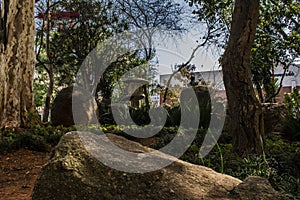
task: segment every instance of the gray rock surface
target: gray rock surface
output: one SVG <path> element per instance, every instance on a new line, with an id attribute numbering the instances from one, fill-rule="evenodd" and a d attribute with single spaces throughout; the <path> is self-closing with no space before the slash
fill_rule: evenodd
<path id="1" fill-rule="evenodd" d="M 54 100 L 53 105 L 51 111 L 51 121 L 54 126 L 62 125 L 67 127 L 75 124 L 74 119 L 77 125 L 81 125 L 96 124 L 97 122 L 97 104 L 93 97 L 89 93 L 83 89 L 79 87 L 75 87 L 71 86 L 63 89 L 60 91 Z M 74 118 L 72 108 L 73 106 L 76 110 L 76 118 Z"/>
<path id="2" fill-rule="evenodd" d="M 280 195 L 271 188 L 268 182 L 263 179 L 255 178 L 248 179 L 243 183 L 239 180 L 230 176 L 218 173 L 206 167 L 194 165 L 178 160 L 167 167 L 152 172 L 142 173 L 127 173 L 110 168 L 100 162 L 87 151 L 81 140 L 78 132 L 71 132 L 62 137 L 58 145 L 52 153 L 51 160 L 44 166 L 35 186 L 33 193 L 32 200 L 139 200 L 173 200 L 177 199 L 198 200 L 203 199 L 207 200 L 214 199 L 247 199 L 281 199 Z M 118 146 L 128 151 L 135 152 L 150 152 L 154 150 L 115 135 L 107 134 L 107 137 Z M 162 154 L 162 159 L 173 159 L 175 158 Z M 111 156 L 107 151 L 103 151 L 103 156 Z M 87 148 L 94 148 L 93 146 Z M 265 194 L 267 189 L 267 196 Z"/>

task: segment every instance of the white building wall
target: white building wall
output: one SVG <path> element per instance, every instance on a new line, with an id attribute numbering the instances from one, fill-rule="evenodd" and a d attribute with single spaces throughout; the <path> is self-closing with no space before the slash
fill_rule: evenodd
<path id="1" fill-rule="evenodd" d="M 284 78 L 282 83 L 282 87 L 295 87 L 300 86 L 300 65 L 298 64 L 294 64 L 290 66 L 289 65 L 288 71 L 287 69 L 286 74 Z M 274 68 L 274 77 L 278 79 L 277 83 L 280 83 L 281 79 L 284 72 L 284 70 L 282 66 L 277 66 L 279 67 Z"/>
<path id="2" fill-rule="evenodd" d="M 202 79 L 207 83 L 208 83 L 213 85 L 215 89 L 220 90 L 225 90 L 225 88 L 223 82 L 223 77 L 222 70 L 216 70 L 212 71 L 207 71 L 195 72 L 195 81 L 198 81 Z M 184 82 L 180 81 L 177 79 L 173 77 L 171 81 L 171 84 L 172 86 L 177 85 L 184 87 L 186 87 L 189 82 L 190 81 Z M 164 86 L 165 86 L 171 75 L 172 74 L 163 74 L 165 75 L 160 75 L 160 84 Z"/>

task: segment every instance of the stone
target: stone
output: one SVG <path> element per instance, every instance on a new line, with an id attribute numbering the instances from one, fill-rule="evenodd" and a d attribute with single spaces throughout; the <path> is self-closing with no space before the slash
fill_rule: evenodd
<path id="1" fill-rule="evenodd" d="M 240 186 L 242 181 L 233 177 L 215 172 L 211 169 L 181 161 L 162 153 L 158 155 L 163 159 L 169 159 L 175 162 L 164 168 L 149 172 L 143 173 L 129 173 L 117 170 L 107 166 L 95 158 L 90 152 L 97 148 L 97 144 L 92 144 L 87 147 L 85 141 L 79 138 L 86 133 L 73 131 L 68 133 L 62 137 L 59 143 L 52 153 L 51 159 L 43 168 L 36 183 L 33 191 L 32 200 L 91 200 L 166 200 L 176 200 L 181 199 L 198 200 L 203 199 L 207 200 L 220 199 L 226 200 L 233 199 L 246 199 L 247 194 L 250 197 L 263 195 L 259 192 L 265 192 L 265 190 L 259 190 L 247 189 L 249 194 L 244 193 L 245 184 Z M 131 152 L 152 152 L 153 150 L 140 144 L 112 134 L 106 134 L 107 138 L 117 146 Z M 114 159 L 121 162 L 122 158 L 113 154 L 110 149 L 102 149 L 100 153 L 102 157 Z M 265 187 L 265 181 L 259 181 L 254 184 L 263 184 L 256 187 Z M 269 190 L 268 197 L 272 195 L 273 190 Z M 85 135 L 90 136 L 92 132 Z"/>
<path id="2" fill-rule="evenodd" d="M 97 104 L 94 98 L 85 90 L 83 88 L 70 86 L 71 87 L 64 88 L 59 92 L 54 100 L 53 105 L 51 111 L 51 121 L 53 126 L 63 125 L 67 127 L 70 126 L 75 125 L 74 118 L 77 125 L 85 125 L 94 124 L 98 123 L 98 119 L 97 114 L 98 110 L 97 108 Z M 72 107 L 76 108 L 76 118 L 73 116 L 73 112 Z M 73 92 L 74 88 L 76 90 Z"/>
<path id="3" fill-rule="evenodd" d="M 261 177 L 255 176 L 250 176 L 245 179 L 243 183 L 239 184 L 232 192 L 236 198 L 244 200 L 283 200 L 288 198 L 283 197 L 280 193 L 274 190 L 269 182 L 265 179 Z"/>

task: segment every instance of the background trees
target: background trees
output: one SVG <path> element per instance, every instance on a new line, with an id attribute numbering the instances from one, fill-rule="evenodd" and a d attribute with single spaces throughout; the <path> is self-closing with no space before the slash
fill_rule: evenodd
<path id="1" fill-rule="evenodd" d="M 256 38 L 252 49 L 251 64 L 253 80 L 259 95 L 259 100 L 262 102 L 274 102 L 274 98 L 278 93 L 280 89 L 275 85 L 275 81 L 272 72 L 273 69 L 279 65 L 281 65 L 284 69 L 288 69 L 290 64 L 298 57 L 300 56 L 299 46 L 300 30 L 299 22 L 300 2 L 293 0 L 265 0 L 260 2 L 260 15 L 257 28 Z M 264 90 L 264 93 L 261 91 Z"/>
<path id="2" fill-rule="evenodd" d="M 0 8 L 0 128 L 13 128 L 23 126 L 28 126 L 30 123 L 30 113 L 33 113 L 35 109 L 33 99 L 33 93 L 32 82 L 34 70 L 35 57 L 34 52 L 34 2 L 31 0 L 27 0 L 23 1 L 19 0 L 14 1 L 2 0 Z"/>
<path id="3" fill-rule="evenodd" d="M 46 84 L 48 89 L 47 95 L 41 93 L 41 96 L 37 97 L 36 101 L 46 96 L 48 97 L 44 101 L 39 101 L 39 107 L 44 105 L 44 121 L 48 121 L 51 98 L 53 94 L 53 89 L 57 89 L 60 87 L 68 86 L 72 84 L 81 64 L 88 54 L 91 51 L 102 41 L 113 34 L 113 32 L 122 30 L 123 25 L 119 23 L 117 17 L 112 14 L 110 10 L 111 2 L 107 1 L 51 1 L 50 6 L 48 0 L 46 1 L 39 1 L 37 8 L 39 14 L 43 16 L 40 20 L 37 29 L 37 64 L 36 69 L 39 75 L 35 81 L 37 88 Z M 78 17 L 60 17 L 62 12 L 78 13 Z M 45 81 L 45 71 L 49 78 L 49 82 Z M 87 80 L 89 75 L 85 74 Z"/>
<path id="4" fill-rule="evenodd" d="M 182 7 L 170 0 L 147 2 L 149 1 L 128 1 L 124 0 L 112 1 L 97 0 L 89 1 L 51 1 L 50 12 L 54 16 L 55 13 L 68 12 L 80 12 L 79 18 L 67 19 L 58 19 L 55 17 L 50 17 L 50 35 L 49 45 L 47 43 L 46 25 L 47 19 L 47 1 L 38 1 L 38 12 L 44 14 L 45 18 L 39 21 L 37 45 L 39 49 L 37 52 L 38 63 L 36 69 L 39 75 L 35 80 L 36 88 L 42 89 L 42 85 L 48 85 L 48 91 L 53 83 L 56 90 L 60 87 L 71 85 L 83 61 L 90 52 L 98 45 L 106 39 L 124 31 L 132 32 L 131 44 L 131 48 L 138 48 L 138 51 L 131 55 L 127 55 L 121 59 L 116 63 L 112 64 L 102 78 L 97 76 L 95 80 L 89 80 L 87 72 L 82 71 L 81 73 L 85 78 L 86 87 L 92 82 L 99 82 L 96 93 L 101 93 L 105 99 L 111 94 L 111 90 L 119 77 L 131 68 L 137 66 L 142 76 L 153 76 L 154 70 L 151 65 L 138 65 L 141 59 L 149 61 L 155 56 L 154 39 L 159 33 L 164 34 L 168 31 L 181 30 L 183 29 L 180 23 L 182 10 Z M 35 101 L 41 106 L 45 105 L 44 114 L 50 109 L 49 98 L 43 99 L 45 95 L 42 91 Z M 48 82 L 44 80 L 46 76 L 50 77 L 53 76 L 55 80 Z M 49 66 L 53 67 L 53 75 L 49 74 L 50 70 Z M 131 60 L 127 66 L 123 64 Z M 47 115 L 44 116 L 46 122 L 48 118 Z M 51 49 L 47 52 L 47 45 Z M 149 70 L 145 70 L 147 67 L 151 72 L 149 75 Z M 119 63 L 122 59 L 123 63 Z"/>
<path id="5" fill-rule="evenodd" d="M 152 1 L 144 0 L 117 0 L 114 6 L 116 7 L 115 11 L 117 12 L 120 19 L 126 23 L 129 31 L 134 33 L 135 36 L 131 40 L 138 45 L 136 46 L 139 50 L 140 58 L 145 60 L 148 64 L 143 66 L 145 67 L 140 66 L 134 70 L 138 72 L 140 77 L 146 77 L 150 79 L 154 79 L 156 74 L 155 63 L 151 61 L 154 57 L 156 53 L 155 47 L 158 41 L 162 42 L 164 38 L 166 38 L 171 35 L 178 34 L 182 33 L 185 29 L 183 23 L 183 6 L 177 3 L 172 0 L 156 0 Z M 149 109 L 149 99 L 148 94 L 145 94 L 145 98 L 148 109 Z"/>
<path id="6" fill-rule="evenodd" d="M 134 57 L 135 61 L 141 58 L 147 61 L 151 60 L 155 52 L 153 44 L 154 33 L 158 30 L 181 30 L 180 20 L 181 6 L 171 1 L 155 1 L 151 2 L 131 1 L 106 1 L 55 1 L 45 9 L 40 12 L 48 16 L 48 20 L 44 21 L 39 28 L 38 33 L 41 37 L 37 44 L 38 56 L 37 70 L 40 76 L 45 70 L 50 77 L 50 66 L 52 66 L 57 87 L 71 84 L 73 79 L 86 55 L 100 42 L 113 34 L 127 30 L 133 31 L 143 27 L 142 35 L 137 36 L 143 40 L 143 52 Z M 293 43 L 299 40 L 299 16 L 297 16 L 299 1 L 276 1 L 266 0 L 261 3 L 261 17 L 257 34 L 263 37 L 257 37 L 255 45 L 251 47 L 253 57 L 251 62 L 253 77 L 257 85 L 261 84 L 266 90 L 269 83 L 273 83 L 268 67 L 272 64 L 280 62 L 288 66 L 295 56 L 299 55 L 299 47 Z M 12 118 L 3 117 L 3 123 L 8 124 L 4 121 L 13 121 L 16 126 L 26 123 L 26 112 L 33 108 L 31 80 L 34 70 L 25 67 L 32 62 L 33 58 L 28 52 L 31 48 L 20 46 L 17 55 L 15 52 L 18 46 L 12 47 L 26 42 L 30 43 L 32 38 L 25 37 L 21 34 L 32 34 L 31 30 L 32 24 L 28 22 L 28 29 L 19 29 L 16 24 L 9 24 L 10 6 L 17 6 L 3 0 L 1 23 L 2 27 L 1 32 L 1 57 L 2 71 L 1 81 L 4 88 L 1 92 L 3 115 Z M 191 1 L 197 3 L 199 11 L 194 11 L 206 25 L 209 30 L 206 36 L 207 44 L 217 43 L 224 48 L 230 32 L 238 31 L 231 29 L 235 26 L 230 27 L 233 1 L 204 1 Z M 223 62 L 224 72 L 233 76 L 244 73 L 246 78 L 238 77 L 235 84 L 230 83 L 235 79 L 224 78 L 228 87 L 228 95 L 234 97 L 227 97 L 233 101 L 238 98 L 248 106 L 241 108 L 248 112 L 253 111 L 258 105 L 252 94 L 252 88 L 248 73 L 248 42 L 244 48 L 246 58 L 245 63 L 234 63 L 228 59 L 233 52 L 225 52 Z M 55 20 L 54 14 L 49 20 L 49 13 L 68 11 L 76 12 L 80 10 L 80 18 L 69 20 Z M 252 118 L 245 118 L 243 127 L 254 127 L 255 133 L 260 129 L 261 124 L 257 125 L 260 118 L 253 114 Z M 12 12 L 12 18 L 21 21 L 28 17 L 28 13 L 19 15 Z M 241 82 L 246 86 L 240 86 L 242 94 L 230 94 Z M 25 56 L 24 65 L 14 61 L 21 55 Z M 119 78 L 121 71 L 113 70 L 109 72 L 111 77 L 115 75 Z M 19 30 L 14 36 L 7 33 L 7 29 Z M 264 96 L 260 94 L 260 101 L 266 101 L 273 95 Z M 243 151 L 258 151 L 258 147 L 253 147 Z M 45 27 L 47 27 L 49 39 L 45 40 Z M 113 82 L 100 82 L 103 87 L 109 85 Z M 258 75 L 267 74 L 267 76 L 256 76 L 254 71 L 258 68 Z M 250 35 L 251 39 L 253 30 L 246 30 Z M 240 68 L 232 68 L 232 65 L 244 66 Z M 258 142 L 258 134 L 249 134 L 255 137 Z M 24 79 L 26 85 L 19 87 Z M 6 99 L 14 95 L 13 100 Z M 14 43 L 20 37 L 20 42 Z M 27 8 L 34 9 L 32 5 Z M 285 11 L 281 15 L 279 11 Z M 15 83 L 20 79 L 21 83 Z M 235 42 L 240 41 L 233 38 Z M 261 109 L 257 108 L 257 113 Z M 253 7 L 248 9 L 252 11 Z M 24 42 L 25 38 L 29 39 Z M 127 65 L 131 67 L 135 65 Z"/>
<path id="7" fill-rule="evenodd" d="M 156 0 L 152 1 L 142 0 L 117 0 L 114 5 L 116 7 L 116 11 L 119 15 L 120 19 L 128 25 L 128 30 L 137 32 L 136 38 L 142 45 L 143 49 L 144 59 L 148 61 L 152 59 L 155 53 L 155 39 L 158 35 L 163 37 L 169 33 L 174 34 L 177 30 L 178 32 L 183 31 L 184 27 L 182 23 L 183 6 L 171 0 Z M 140 32 L 136 31 L 140 29 Z"/>
<path id="8" fill-rule="evenodd" d="M 261 146 L 260 136 L 263 140 L 263 128 L 259 105 L 254 93 L 252 84 L 254 83 L 258 92 L 260 102 L 265 102 L 272 101 L 276 94 L 275 82 L 271 73 L 271 69 L 280 63 L 287 68 L 289 64 L 299 55 L 298 47 L 293 41 L 299 41 L 299 17 L 296 11 L 299 7 L 299 1 L 271 1 L 267 0 L 261 1 L 260 6 L 246 5 L 249 2 L 241 1 L 236 1 L 234 7 L 233 1 L 212 1 L 200 0 L 198 1 L 188 1 L 192 4 L 195 3 L 196 8 L 194 12 L 198 16 L 200 21 L 205 23 L 212 34 L 205 39 L 209 40 L 208 44 L 213 44 L 226 49 L 221 61 L 229 106 L 229 116 L 231 123 L 231 131 L 234 137 L 234 142 L 235 150 L 241 154 L 253 152 L 261 152 L 260 144 Z M 253 30 L 257 29 L 254 44 L 250 46 L 251 52 L 247 52 L 252 39 Z M 248 17 L 239 14 L 237 8 L 251 12 Z M 248 27 L 244 23 L 248 20 L 250 29 L 244 31 L 245 35 L 242 34 L 240 29 Z M 253 24 L 258 14 L 259 16 L 257 25 Z M 250 43 L 247 43 L 245 38 L 248 33 Z M 233 8 L 235 8 L 235 13 L 231 15 Z M 253 20 L 249 20 L 251 15 L 253 15 Z M 236 62 L 238 59 L 242 59 L 240 63 Z M 264 95 L 262 90 L 267 91 Z M 248 60 L 251 54 L 251 61 Z M 246 51 L 242 54 L 238 52 Z"/>
<path id="9" fill-rule="evenodd" d="M 259 18 L 255 40 L 252 48 L 251 59 L 252 80 L 258 92 L 260 102 L 272 102 L 278 91 L 271 73 L 273 68 L 280 64 L 286 68 L 293 62 L 295 58 L 299 57 L 299 46 L 295 44 L 299 43 L 299 14 L 300 2 L 295 0 L 264 0 L 260 2 L 259 13 Z M 228 40 L 230 31 L 230 24 L 232 20 L 233 2 L 232 0 L 217 1 L 195 0 L 197 1 L 189 1 L 191 5 L 194 3 L 195 9 L 194 14 L 196 14 L 200 22 L 204 23 L 209 30 L 210 35 L 205 39 L 208 39 L 207 45 L 212 44 L 224 48 Z M 264 89 L 265 93 L 262 92 Z"/>

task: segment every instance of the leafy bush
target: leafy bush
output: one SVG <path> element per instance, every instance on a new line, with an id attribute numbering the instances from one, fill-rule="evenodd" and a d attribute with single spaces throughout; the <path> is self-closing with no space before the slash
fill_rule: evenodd
<path id="1" fill-rule="evenodd" d="M 129 111 L 130 113 L 130 115 L 132 119 L 137 125 L 141 126 L 146 125 L 150 123 L 150 119 L 147 108 L 144 105 L 143 107 L 136 109 L 138 108 L 130 107 Z"/>
<path id="2" fill-rule="evenodd" d="M 288 94 L 285 94 L 284 101 L 285 104 L 288 111 L 288 116 L 285 122 L 283 130 L 289 138 L 291 140 L 293 140 L 300 141 L 300 94 L 296 88 L 295 88 L 292 93 Z"/>
<path id="3" fill-rule="evenodd" d="M 181 111 L 180 106 L 171 107 L 167 106 L 163 107 L 165 108 L 167 112 L 167 116 L 166 127 L 175 127 L 180 125 L 181 117 Z"/>
<path id="4" fill-rule="evenodd" d="M 56 145 L 59 141 L 62 135 L 70 131 L 75 130 L 72 126 L 67 128 L 62 126 L 54 127 L 48 125 L 46 126 L 32 126 L 31 128 L 27 129 L 5 130 L 0 133 L 0 153 L 6 153 L 21 148 L 26 148 L 31 150 L 40 151 L 50 151 L 52 147 Z"/>
<path id="5" fill-rule="evenodd" d="M 300 119 L 300 94 L 297 89 L 298 88 L 294 88 L 294 90 L 289 94 L 285 94 L 284 97 L 284 102 L 288 110 L 289 116 L 295 119 Z"/>

